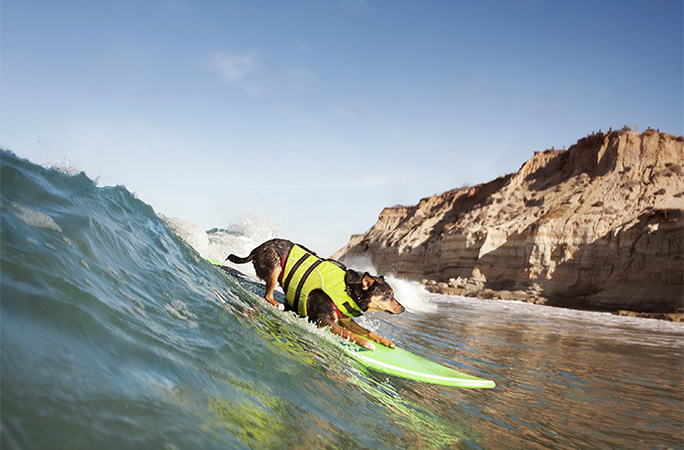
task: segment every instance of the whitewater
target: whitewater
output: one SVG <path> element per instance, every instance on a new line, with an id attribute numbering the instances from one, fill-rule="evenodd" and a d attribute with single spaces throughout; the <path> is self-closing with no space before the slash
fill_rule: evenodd
<path id="1" fill-rule="evenodd" d="M 182 220 L 164 217 L 121 186 L 102 187 L 84 174 L 43 167 L 1 151 L 0 446 L 4 449 L 134 449 L 315 448 L 338 449 L 597 449 L 683 449 L 684 416 L 684 324 L 576 311 L 512 302 L 479 300 L 428 294 L 420 285 L 385 274 L 407 311 L 400 316 L 365 315 L 360 322 L 408 350 L 461 371 L 495 381 L 498 387 L 488 390 L 463 389 L 419 383 L 363 370 L 334 343 L 336 338 L 289 313 L 278 312 L 252 291 L 206 261 L 207 257 L 223 260 L 230 253 L 245 255 L 255 246 L 277 235 L 277 230 L 265 220 L 247 220 L 237 225 L 220 224 L 209 232 Z M 357 261 L 354 268 L 374 270 L 369 261 Z M 253 275 L 250 265 L 236 267 Z"/>

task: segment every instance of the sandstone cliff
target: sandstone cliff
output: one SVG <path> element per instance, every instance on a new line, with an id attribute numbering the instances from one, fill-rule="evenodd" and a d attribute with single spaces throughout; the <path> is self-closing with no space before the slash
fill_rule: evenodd
<path id="1" fill-rule="evenodd" d="M 684 138 L 648 130 L 641 134 L 624 129 L 585 137 L 567 150 L 538 152 L 515 173 L 481 185 L 459 189 L 423 199 L 416 206 L 395 206 L 382 211 L 376 224 L 362 235 L 354 235 L 347 246 L 333 256 L 342 260 L 368 255 L 380 272 L 393 272 L 406 278 L 424 281 L 432 290 L 459 295 L 514 299 L 567 307 L 658 313 L 684 313 L 684 169 Z"/>

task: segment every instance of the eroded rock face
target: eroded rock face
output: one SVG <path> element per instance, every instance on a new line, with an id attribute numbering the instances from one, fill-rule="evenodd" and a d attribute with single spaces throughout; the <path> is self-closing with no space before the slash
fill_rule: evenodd
<path id="1" fill-rule="evenodd" d="M 380 272 L 394 272 L 411 280 L 435 280 L 427 286 L 435 291 L 488 298 L 509 298 L 568 307 L 647 312 L 681 312 L 684 308 L 684 168 L 684 138 L 649 130 L 641 134 L 625 130 L 594 134 L 579 141 L 568 150 L 538 152 L 515 173 L 478 186 L 459 189 L 423 199 L 416 206 L 387 208 L 381 212 L 377 223 L 364 234 L 352 236 L 349 244 L 333 256 L 342 260 L 361 256 L 370 257 Z"/>

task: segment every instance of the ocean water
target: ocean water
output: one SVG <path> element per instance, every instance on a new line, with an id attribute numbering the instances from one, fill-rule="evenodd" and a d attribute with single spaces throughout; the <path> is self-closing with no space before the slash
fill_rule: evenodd
<path id="1" fill-rule="evenodd" d="M 407 311 L 400 316 L 366 315 L 361 322 L 409 350 L 459 370 L 496 381 L 495 390 L 473 390 L 424 384 L 364 371 L 342 353 L 331 335 L 290 314 L 276 312 L 257 295 L 203 260 L 209 257 L 224 258 L 231 252 L 243 254 L 278 231 L 266 222 L 253 220 L 208 232 L 181 220 L 164 218 L 121 186 L 101 187 L 84 175 L 39 167 L 4 151 L 1 155 L 1 369 L 0 390 L 1 448 L 6 449 L 222 449 L 226 448 L 425 449 L 651 449 L 683 448 L 684 412 L 684 327 L 680 324 L 508 302 L 478 300 L 428 294 L 417 284 L 389 278 Z"/>

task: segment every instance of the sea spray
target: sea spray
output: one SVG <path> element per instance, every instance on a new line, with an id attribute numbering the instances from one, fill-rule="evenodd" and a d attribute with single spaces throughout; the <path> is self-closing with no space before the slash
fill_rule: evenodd
<path id="1" fill-rule="evenodd" d="M 172 218 L 160 215 L 168 227 L 172 230 L 205 259 L 216 259 L 223 262 L 231 252 L 240 256 L 247 256 L 254 248 L 263 243 L 278 236 L 278 227 L 269 220 L 250 217 L 241 220 L 224 228 L 217 228 L 207 231 L 188 221 L 177 218 Z M 226 260 L 225 265 L 233 267 L 255 279 L 256 274 L 251 264 L 236 265 Z"/>
<path id="2" fill-rule="evenodd" d="M 436 311 L 437 307 L 431 299 L 429 292 L 425 290 L 424 286 L 418 282 L 407 280 L 390 273 L 384 275 L 389 285 L 394 289 L 396 298 L 407 310 L 415 313 Z M 350 268 L 362 272 L 367 272 L 373 275 L 380 275 L 369 257 L 355 257 L 353 258 L 345 259 L 344 263 Z"/>

